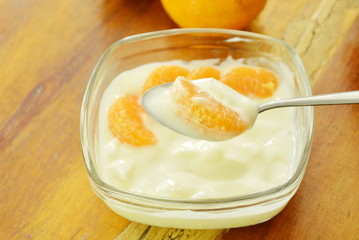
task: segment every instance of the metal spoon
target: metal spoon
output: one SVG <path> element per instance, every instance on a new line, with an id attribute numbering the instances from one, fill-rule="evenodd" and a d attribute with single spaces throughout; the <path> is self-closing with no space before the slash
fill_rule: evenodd
<path id="1" fill-rule="evenodd" d="M 176 116 L 165 114 L 161 114 L 165 111 L 171 111 L 166 108 L 166 98 L 170 98 L 169 93 L 172 83 L 167 83 L 159 85 L 148 90 L 142 97 L 141 101 L 142 105 L 148 114 L 157 121 L 166 127 L 179 133 L 190 137 L 208 140 L 212 140 L 194 133 L 196 131 L 190 131 L 185 127 L 181 126 L 180 122 L 177 121 Z M 323 105 L 353 104 L 359 103 L 359 91 L 351 91 L 347 92 L 344 92 L 320 95 L 306 97 L 287 99 L 273 101 L 262 104 L 254 104 L 259 108 L 255 110 L 255 117 L 251 116 L 252 126 L 256 120 L 258 114 L 267 110 L 284 107 L 310 106 Z M 228 140 L 226 139 L 212 139 L 215 141 Z M 242 95 L 243 98 L 253 102 L 252 100 Z"/>
<path id="2" fill-rule="evenodd" d="M 349 91 L 347 92 L 343 92 L 312 96 L 299 98 L 287 99 L 273 101 L 262 104 L 259 105 L 259 113 L 268 110 L 276 108 L 285 107 L 306 106 L 329 105 L 352 104 L 359 103 L 359 91 Z"/>

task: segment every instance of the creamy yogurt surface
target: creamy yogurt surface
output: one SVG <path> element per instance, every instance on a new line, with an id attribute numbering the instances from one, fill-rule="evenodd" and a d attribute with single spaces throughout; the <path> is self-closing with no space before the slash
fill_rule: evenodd
<path id="1" fill-rule="evenodd" d="M 128 94 L 136 94 L 140 96 L 143 84 L 153 69 L 160 66 L 171 64 L 185 67 L 190 70 L 203 66 L 212 66 L 220 70 L 224 74 L 234 68 L 242 65 L 261 66 L 273 71 L 279 79 L 279 86 L 272 97 L 263 99 L 252 99 L 259 103 L 277 99 L 294 97 L 293 74 L 286 65 L 280 62 L 273 62 L 263 58 L 243 59 L 237 59 L 227 58 L 226 60 L 210 59 L 187 62 L 179 60 L 146 64 L 124 72 L 117 76 L 108 87 L 102 99 L 99 113 L 98 166 L 100 177 L 107 183 L 117 188 L 143 194 L 163 197 L 186 198 L 213 198 L 243 195 L 265 190 L 280 185 L 289 179 L 295 168 L 293 161 L 296 143 L 295 109 L 291 108 L 276 109 L 262 113 L 258 117 L 255 124 L 251 129 L 239 136 L 230 140 L 219 142 L 200 140 L 187 137 L 166 128 L 144 113 L 143 118 L 146 126 L 154 132 L 159 141 L 155 145 L 138 147 L 120 142 L 110 131 L 108 121 L 108 109 L 118 97 Z"/>

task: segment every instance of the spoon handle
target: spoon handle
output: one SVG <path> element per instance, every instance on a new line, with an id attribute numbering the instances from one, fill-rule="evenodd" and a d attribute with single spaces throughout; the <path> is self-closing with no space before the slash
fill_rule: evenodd
<path id="1" fill-rule="evenodd" d="M 287 99 L 275 101 L 270 102 L 259 105 L 259 113 L 269 109 L 277 108 L 281 107 L 304 106 L 327 105 L 348 104 L 352 104 L 359 103 L 359 91 L 351 91 L 347 92 L 337 93 L 320 95 L 305 97 L 301 98 Z"/>

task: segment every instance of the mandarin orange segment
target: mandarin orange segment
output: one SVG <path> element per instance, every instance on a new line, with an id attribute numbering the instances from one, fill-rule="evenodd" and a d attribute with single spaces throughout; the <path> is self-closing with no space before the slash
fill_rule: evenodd
<path id="1" fill-rule="evenodd" d="M 145 82 L 143 88 L 143 93 L 147 91 L 149 89 L 155 86 L 166 83 L 173 82 L 178 76 L 182 76 L 186 77 L 189 72 L 186 68 L 180 66 L 174 65 L 165 65 L 154 69 L 148 77 Z"/>
<path id="2" fill-rule="evenodd" d="M 220 78 L 220 71 L 217 69 L 213 67 L 200 67 L 196 69 L 195 69 L 188 74 L 187 79 L 192 80 L 200 79 L 205 78 L 213 78 L 219 80 Z"/>
<path id="3" fill-rule="evenodd" d="M 263 68 L 257 67 L 253 67 L 244 66 L 238 67 L 233 69 L 228 73 L 224 75 L 221 81 L 230 87 L 242 94 L 248 96 L 254 96 L 260 98 L 266 98 L 272 96 L 278 86 L 278 79 L 273 72 L 270 71 Z"/>
<path id="4" fill-rule="evenodd" d="M 121 142 L 129 144 L 135 146 L 141 146 L 152 145 L 156 143 L 157 139 L 155 135 L 144 125 L 141 115 L 144 111 L 139 102 L 138 96 L 132 95 L 126 95 L 118 98 L 109 108 L 109 126 L 111 131 Z"/>
<path id="5" fill-rule="evenodd" d="M 188 79 L 178 77 L 172 86 L 172 95 L 178 105 L 178 114 L 182 117 L 189 123 L 204 134 L 208 136 L 218 136 L 218 139 L 225 137 L 228 138 L 235 137 L 249 128 L 249 124 L 241 119 L 239 113 L 224 105 L 211 96 L 208 92 L 202 90 Z"/>

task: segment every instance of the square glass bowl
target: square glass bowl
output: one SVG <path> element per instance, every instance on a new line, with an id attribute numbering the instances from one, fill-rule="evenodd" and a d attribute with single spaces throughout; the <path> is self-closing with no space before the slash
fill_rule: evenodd
<path id="1" fill-rule="evenodd" d="M 100 102 L 107 87 L 116 76 L 122 72 L 147 63 L 181 59 L 185 61 L 214 58 L 224 59 L 231 55 L 234 59 L 243 58 L 262 57 L 275 61 L 281 61 L 287 64 L 294 75 L 295 94 L 298 97 L 311 95 L 311 88 L 301 60 L 294 50 L 283 41 L 262 35 L 235 30 L 213 29 L 174 29 L 147 33 L 127 37 L 112 44 L 103 54 L 97 64 L 89 81 L 84 97 L 81 113 L 80 126 L 83 155 L 91 186 L 97 195 L 114 211 L 120 215 L 133 221 L 156 226 L 193 229 L 213 229 L 238 227 L 256 224 L 270 219 L 281 211 L 296 192 L 303 178 L 311 147 L 313 124 L 313 107 L 301 107 L 296 109 L 296 123 L 298 127 L 293 173 L 287 181 L 281 185 L 267 190 L 251 194 L 224 198 L 196 199 L 184 199 L 166 198 L 144 195 L 117 188 L 106 183 L 98 172 L 98 127 Z"/>

